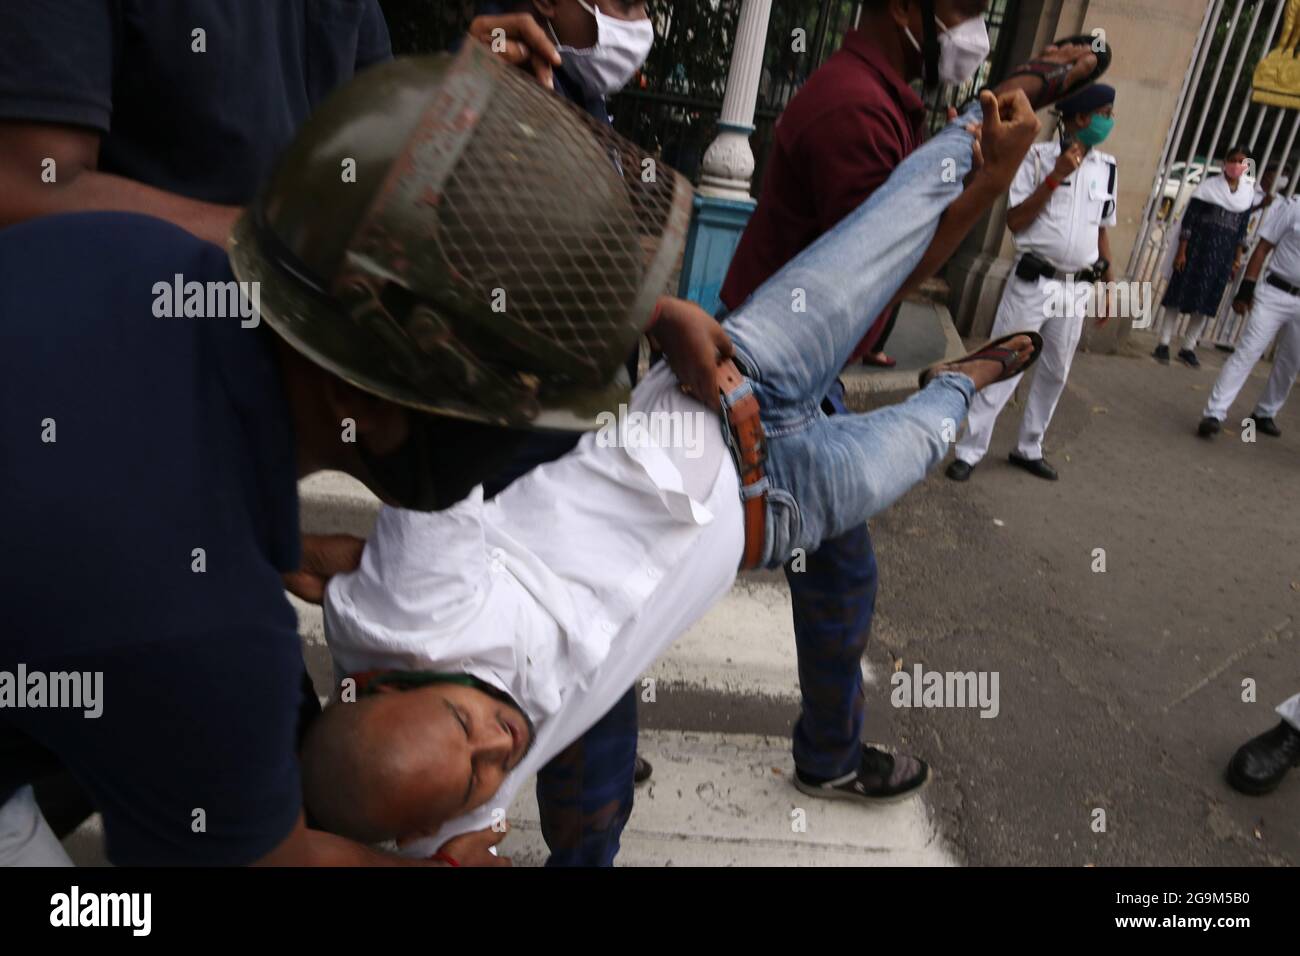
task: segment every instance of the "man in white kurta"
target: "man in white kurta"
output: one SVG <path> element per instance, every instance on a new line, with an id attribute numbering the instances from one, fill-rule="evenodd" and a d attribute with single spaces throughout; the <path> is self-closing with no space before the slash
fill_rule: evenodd
<path id="1" fill-rule="evenodd" d="M 340 676 L 373 670 L 437 670 L 471 675 L 509 695 L 536 727 L 533 745 L 490 802 L 447 824 L 437 836 L 406 846 L 413 855 L 429 855 L 452 836 L 497 824 L 526 780 L 601 717 L 679 635 L 730 589 L 740 562 L 744 532 L 737 474 L 723 440 L 718 416 L 682 394 L 667 366 L 660 365 L 637 389 L 635 409 L 656 416 L 659 444 L 625 427 L 617 437 L 620 450 L 594 452 L 610 435 L 587 433 L 575 452 L 528 474 L 487 504 L 480 490 L 449 510 L 427 514 L 384 509 L 357 572 L 332 579 L 325 604 L 327 640 Z M 675 422 L 699 441 L 673 440 L 661 430 Z"/>

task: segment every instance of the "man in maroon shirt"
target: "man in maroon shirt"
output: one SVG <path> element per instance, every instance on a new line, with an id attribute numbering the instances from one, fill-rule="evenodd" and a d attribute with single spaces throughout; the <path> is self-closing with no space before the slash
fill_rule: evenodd
<path id="1" fill-rule="evenodd" d="M 988 0 L 866 0 L 860 28 L 849 33 L 842 48 L 811 76 L 780 117 L 757 208 L 740 242 L 720 295 L 727 310 L 736 309 L 767 279 L 866 200 L 922 141 L 925 108 L 910 81 L 961 83 L 970 80 L 989 52 L 983 17 Z M 920 790 L 929 780 L 928 764 L 914 756 L 889 752 L 860 742 L 864 702 L 860 663 L 870 631 L 877 586 L 877 568 L 866 525 L 785 566 L 793 604 L 802 707 L 793 735 L 796 787 L 812 795 L 870 803 L 901 798 Z M 944 263 L 987 207 L 968 191 L 948 211 L 929 250 L 903 291 L 910 291 Z M 1086 46 L 1049 47 L 1036 64 L 1072 63 L 1071 83 L 1091 73 L 1099 62 Z M 1040 76 L 1019 76 L 1007 81 L 998 91 L 1022 88 L 1039 109 Z M 892 308 L 879 317 L 859 349 L 859 355 L 875 349 Z M 823 404 L 829 414 L 844 411 L 841 385 Z"/>

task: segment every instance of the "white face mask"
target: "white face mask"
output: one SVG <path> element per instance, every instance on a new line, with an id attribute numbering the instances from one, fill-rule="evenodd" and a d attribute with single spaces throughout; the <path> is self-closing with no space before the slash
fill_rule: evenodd
<path id="1" fill-rule="evenodd" d="M 972 79 L 991 52 L 991 45 L 984 18 L 977 16 L 964 21 L 952 30 L 935 17 L 940 31 L 939 81 L 946 84 L 961 86 Z M 923 52 L 921 44 L 917 41 L 909 29 L 905 27 L 905 32 L 918 52 Z"/>
<path id="2" fill-rule="evenodd" d="M 654 29 L 649 19 L 626 21 L 607 16 L 585 0 L 577 0 L 596 19 L 598 35 L 596 45 L 586 49 L 578 49 L 556 43 L 570 73 L 591 93 L 602 96 L 612 95 L 622 89 L 645 63 L 654 41 Z"/>

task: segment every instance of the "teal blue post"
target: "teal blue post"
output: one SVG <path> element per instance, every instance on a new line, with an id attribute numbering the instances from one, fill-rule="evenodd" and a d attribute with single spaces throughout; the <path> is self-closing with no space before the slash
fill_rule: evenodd
<path id="1" fill-rule="evenodd" d="M 682 269 L 678 295 L 695 302 L 712 314 L 717 312 L 721 304 L 720 292 L 736 248 L 756 205 L 754 200 L 738 200 L 720 199 L 697 194 Z"/>
<path id="2" fill-rule="evenodd" d="M 680 296 L 694 301 L 709 312 L 716 313 L 721 303 L 720 292 L 739 241 L 756 206 L 750 191 L 756 164 L 749 140 L 754 131 L 754 121 L 772 0 L 743 0 L 737 25 L 726 90 L 718 124 L 718 135 L 703 156 L 699 193 L 696 198 L 679 287 Z"/>

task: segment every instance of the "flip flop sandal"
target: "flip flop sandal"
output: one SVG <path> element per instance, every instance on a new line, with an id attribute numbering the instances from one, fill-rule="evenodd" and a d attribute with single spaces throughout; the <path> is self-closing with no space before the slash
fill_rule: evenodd
<path id="1" fill-rule="evenodd" d="M 954 371 L 956 366 L 975 361 L 997 361 L 1003 366 L 1003 373 L 990 384 L 995 384 L 1024 373 L 1037 361 L 1041 354 L 1043 346 L 1043 339 L 1039 333 L 1030 331 L 1013 333 L 988 343 L 975 352 L 953 361 L 940 363 L 925 370 L 919 375 L 918 386 L 923 389 L 940 373 L 946 371 Z M 1021 336 L 1029 337 L 1033 347 L 1029 357 L 1021 366 L 1015 367 L 1021 353 L 1002 346 L 1011 340 Z"/>
<path id="2" fill-rule="evenodd" d="M 876 353 L 864 355 L 861 361 L 864 366 L 888 368 L 894 368 L 897 364 L 897 360 L 882 353 L 878 353 L 878 358 Z"/>
<path id="3" fill-rule="evenodd" d="M 1037 95 L 1029 97 L 1034 110 L 1038 111 L 1050 106 L 1096 82 L 1109 68 L 1112 57 L 1112 49 L 1107 41 L 1101 51 L 1093 51 L 1097 57 L 1097 65 L 1089 75 L 1067 86 L 1066 79 L 1075 67 L 1072 63 L 1056 63 L 1039 59 L 1032 60 L 1012 72 L 1007 79 L 1019 76 L 1034 76 L 1042 80 L 1044 85 Z M 1054 46 L 1081 45 L 1093 46 L 1096 38 L 1090 35 L 1080 35 L 1056 40 Z"/>

